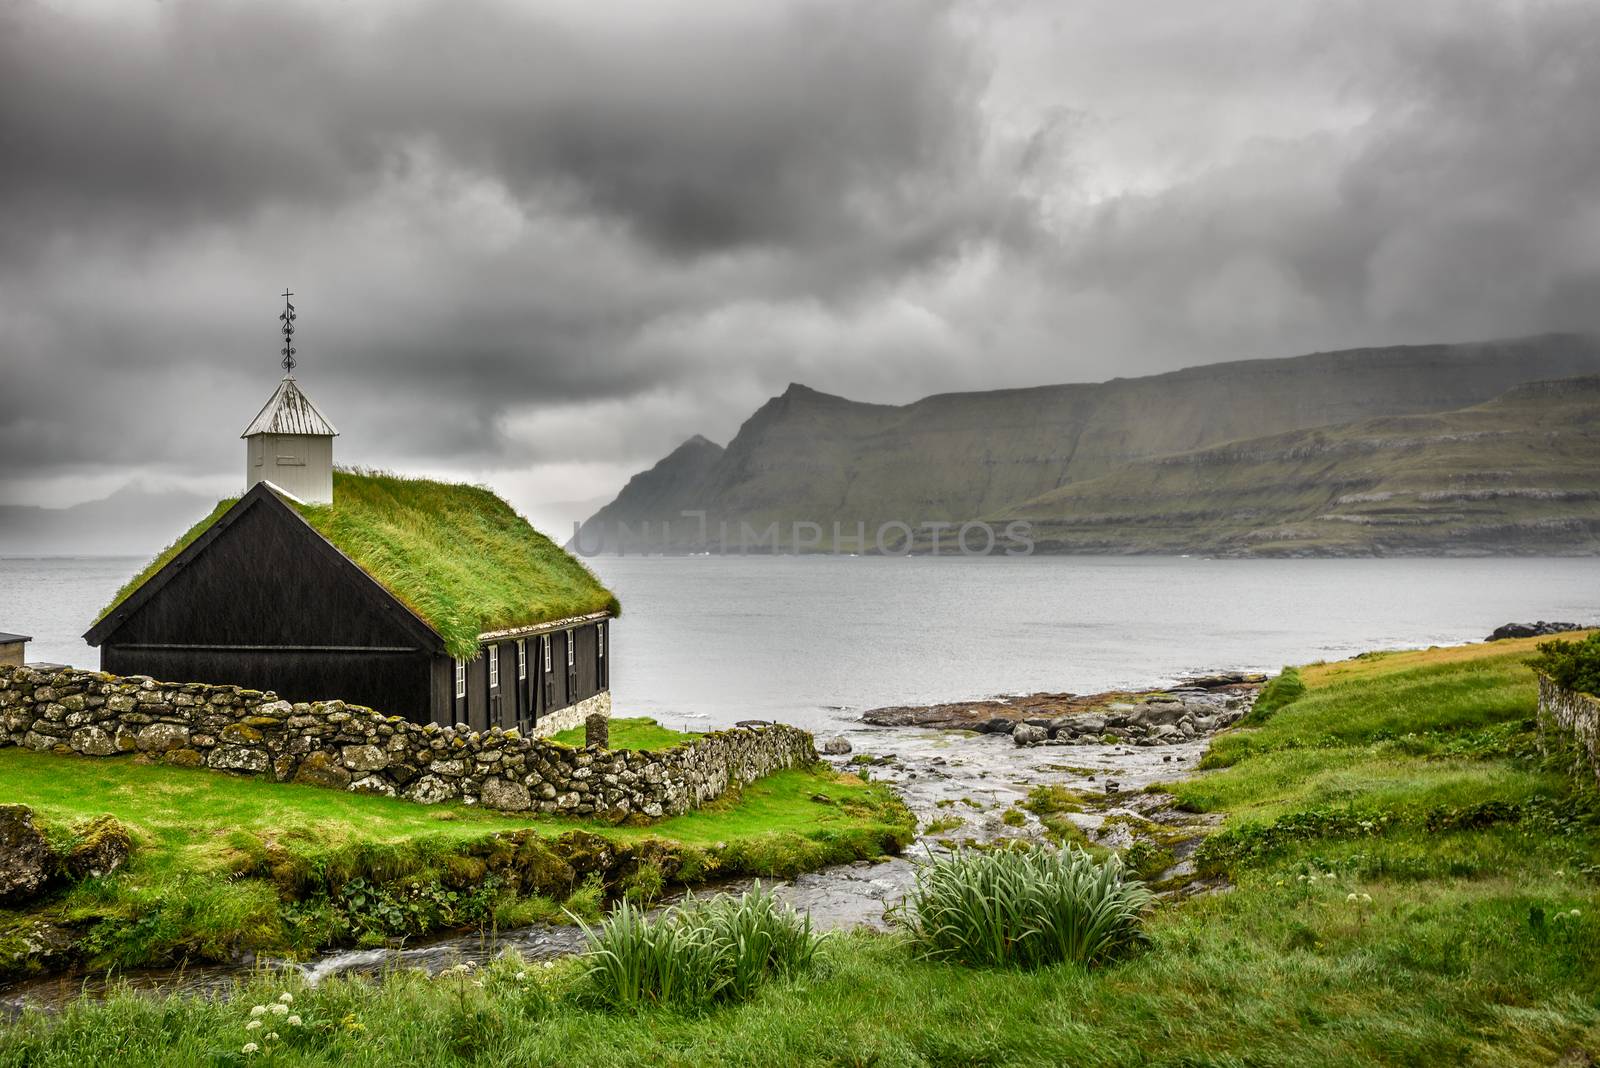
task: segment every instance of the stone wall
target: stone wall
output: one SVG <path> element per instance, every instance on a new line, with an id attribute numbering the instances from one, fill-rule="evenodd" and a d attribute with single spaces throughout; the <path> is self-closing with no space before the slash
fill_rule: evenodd
<path id="1" fill-rule="evenodd" d="M 817 760 L 811 735 L 795 727 L 776 725 L 714 732 L 686 745 L 659 752 L 579 749 L 497 728 L 481 734 L 466 727 L 421 726 L 341 701 L 289 703 L 270 693 L 229 686 L 166 683 L 70 669 L 46 673 L 29 668 L 0 668 L 0 746 L 17 745 L 40 751 L 96 757 L 130 756 L 148 761 L 199 767 L 351 791 L 377 793 L 429 804 L 454 799 L 504 810 L 594 814 L 616 820 L 634 814 L 652 818 L 685 812 L 768 773 Z"/>
<path id="2" fill-rule="evenodd" d="M 1541 675 L 1539 681 L 1539 726 L 1546 751 L 1571 751 L 1575 771 L 1593 775 L 1600 781 L 1600 698 L 1562 688 L 1550 679 Z"/>
<path id="3" fill-rule="evenodd" d="M 540 718 L 533 732 L 534 736 L 547 737 L 573 728 L 582 727 L 589 715 L 597 712 L 610 717 L 612 705 L 610 691 L 602 691 L 567 707 L 546 714 Z"/>

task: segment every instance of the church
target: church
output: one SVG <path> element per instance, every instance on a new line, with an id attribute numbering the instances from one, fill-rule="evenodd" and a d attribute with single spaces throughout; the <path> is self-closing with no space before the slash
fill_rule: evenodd
<path id="1" fill-rule="evenodd" d="M 290 701 L 339 699 L 424 724 L 466 723 L 480 730 L 498 726 L 540 736 L 581 724 L 591 712 L 610 713 L 609 624 L 621 611 L 617 600 L 580 561 L 535 529 L 504 500 L 482 487 L 337 468 L 332 461 L 335 430 L 294 378 L 293 304 L 283 314 L 285 376 L 245 432 L 245 475 L 243 495 L 222 502 L 121 589 L 83 637 L 101 650 L 101 667 L 110 673 L 272 690 Z"/>

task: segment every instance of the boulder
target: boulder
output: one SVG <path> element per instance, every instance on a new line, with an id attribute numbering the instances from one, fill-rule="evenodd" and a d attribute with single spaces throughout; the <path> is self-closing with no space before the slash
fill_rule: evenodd
<path id="1" fill-rule="evenodd" d="M 1080 733 L 1098 735 L 1104 732 L 1107 724 L 1105 716 L 1098 713 L 1086 713 L 1072 718 L 1073 728 L 1076 733 Z"/>
<path id="2" fill-rule="evenodd" d="M 153 723 L 140 729 L 136 737 L 136 745 L 140 751 L 157 753 L 188 747 L 190 740 L 190 729 L 185 726 L 167 723 Z"/>
<path id="3" fill-rule="evenodd" d="M 609 717 L 601 712 L 595 712 L 585 718 L 585 746 L 592 746 L 604 749 L 609 749 Z"/>
<path id="4" fill-rule="evenodd" d="M 78 832 L 78 840 L 69 850 L 65 859 L 66 870 L 75 878 L 100 877 L 114 872 L 126 862 L 132 850 L 132 840 L 124 826 L 112 816 L 106 815 L 96 818 Z"/>
<path id="5" fill-rule="evenodd" d="M 33 897 L 43 889 L 58 867 L 58 859 L 42 832 L 34 825 L 31 810 L 23 804 L 0 805 L 0 903 L 15 904 Z"/>
<path id="6" fill-rule="evenodd" d="M 480 790 L 480 801 L 485 807 L 505 811 L 521 811 L 530 807 L 531 801 L 528 789 L 523 784 L 498 777 L 492 777 L 484 780 Z"/>
<path id="7" fill-rule="evenodd" d="M 293 776 L 293 782 L 340 790 L 347 788 L 351 780 L 350 773 L 338 763 L 336 759 L 323 750 L 307 754 L 301 761 Z"/>
<path id="8" fill-rule="evenodd" d="M 1495 641 L 1516 638 L 1538 637 L 1584 629 L 1581 625 L 1567 622 L 1549 622 L 1540 620 L 1534 623 L 1509 623 L 1499 626 L 1487 637 L 1486 641 Z"/>
<path id="9" fill-rule="evenodd" d="M 428 774 L 423 776 L 405 792 L 405 797 L 412 801 L 424 804 L 435 804 L 445 801 L 455 795 L 455 791 L 449 782 L 435 775 Z"/>
<path id="10" fill-rule="evenodd" d="M 1045 741 L 1050 736 L 1047 728 L 1027 723 L 1018 723 L 1012 732 L 1013 742 L 1019 746 L 1027 745 Z"/>
<path id="11" fill-rule="evenodd" d="M 980 729 L 983 733 L 1004 734 L 1011 734 L 1016 725 L 1014 720 L 1002 717 L 994 717 L 983 723 Z"/>
<path id="12" fill-rule="evenodd" d="M 350 745 L 342 748 L 342 763 L 353 772 L 368 772 L 380 770 L 388 766 L 389 757 L 379 746 L 369 744 L 365 745 Z"/>
<path id="13" fill-rule="evenodd" d="M 215 769 L 251 773 L 258 773 L 266 771 L 270 762 L 266 751 L 236 746 L 220 746 L 213 750 L 207 762 L 208 766 Z"/>
<path id="14" fill-rule="evenodd" d="M 827 755 L 842 755 L 851 753 L 853 748 L 852 744 L 842 736 L 836 736 L 826 740 L 822 745 L 821 752 Z"/>
<path id="15" fill-rule="evenodd" d="M 27 976 L 56 973 L 68 969 L 80 956 L 72 933 L 68 928 L 40 920 L 29 920 L 8 929 L 0 943 L 0 981 Z"/>
<path id="16" fill-rule="evenodd" d="M 101 728 L 96 726 L 83 726 L 73 731 L 69 743 L 74 750 L 85 755 L 94 756 L 109 756 L 118 752 L 118 747 L 114 738 Z"/>

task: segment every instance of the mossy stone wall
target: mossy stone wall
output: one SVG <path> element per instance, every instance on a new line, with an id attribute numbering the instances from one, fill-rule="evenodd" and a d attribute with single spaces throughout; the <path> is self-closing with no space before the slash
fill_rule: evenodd
<path id="1" fill-rule="evenodd" d="M 123 677 L 72 669 L 50 672 L 0 667 L 0 744 L 88 757 L 127 758 L 210 769 L 348 791 L 382 794 L 430 804 L 453 799 L 497 809 L 622 818 L 676 815 L 717 799 L 730 789 L 776 771 L 817 761 L 812 735 L 788 725 L 773 725 L 717 731 L 673 749 L 656 752 L 577 748 L 496 728 L 481 733 L 461 724 L 451 727 L 423 726 L 337 700 L 293 704 L 273 694 L 231 686 L 164 683 L 140 676 Z"/>

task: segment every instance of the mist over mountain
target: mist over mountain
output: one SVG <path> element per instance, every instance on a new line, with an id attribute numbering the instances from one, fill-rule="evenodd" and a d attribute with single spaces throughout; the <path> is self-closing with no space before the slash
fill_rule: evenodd
<path id="1" fill-rule="evenodd" d="M 717 548 L 771 547 L 768 525 L 777 522 L 779 543 L 788 546 L 793 523 L 818 523 L 825 548 L 837 522 L 848 547 L 860 523 L 871 534 L 883 523 L 955 522 L 1014 514 L 1045 518 L 1051 493 L 1094 481 L 1101 495 L 1114 495 L 1129 465 L 1242 441 L 1366 421 L 1473 408 L 1529 382 L 1600 374 L 1600 340 L 1588 335 L 1552 334 L 1503 341 L 1375 348 L 1206 365 L 1146 378 L 933 396 L 903 406 L 864 404 L 795 384 L 752 414 L 726 448 L 696 437 L 635 478 L 585 525 L 580 540 L 586 550 L 617 548 L 623 540 L 679 550 L 703 547 L 700 522 L 681 513 L 705 512 L 705 541 Z M 1087 541 L 1066 535 L 1049 543 L 1059 551 L 1156 550 L 1138 538 L 1109 535 Z"/>
<path id="2" fill-rule="evenodd" d="M 215 497 L 177 489 L 160 489 L 136 482 L 127 484 L 107 497 L 62 508 L 49 508 L 26 505 L 0 505 L 0 556 L 118 555 L 151 557 L 214 507 Z"/>

